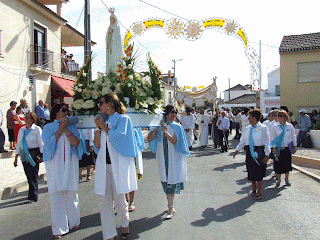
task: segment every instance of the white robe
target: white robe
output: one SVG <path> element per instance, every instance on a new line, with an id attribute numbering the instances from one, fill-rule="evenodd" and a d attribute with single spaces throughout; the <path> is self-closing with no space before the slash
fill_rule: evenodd
<path id="1" fill-rule="evenodd" d="M 57 148 L 52 158 L 48 161 L 44 161 L 46 169 L 48 189 L 49 195 L 57 192 L 66 190 L 71 191 L 78 191 L 79 165 L 79 160 L 77 154 L 75 153 L 71 155 L 71 146 L 69 141 L 65 133 L 62 133 L 56 144 L 57 144 Z"/>
<path id="2" fill-rule="evenodd" d="M 168 140 L 168 177 L 167 179 L 166 173 L 164 153 L 163 142 L 163 133 L 161 136 L 161 141 L 157 142 L 157 146 L 156 157 L 158 165 L 159 173 L 161 182 L 166 182 L 169 184 L 176 184 L 182 182 L 186 182 L 187 178 L 187 164 L 186 157 L 184 154 L 180 153 L 175 150 L 175 146 Z M 167 132 L 173 137 L 174 131 L 169 125 L 167 128 Z"/>
<path id="3" fill-rule="evenodd" d="M 138 150 L 138 152 L 139 156 L 136 158 L 135 159 L 136 169 L 137 167 L 137 173 L 144 175 L 143 174 L 143 162 L 142 155 L 142 151 Z"/>
<path id="4" fill-rule="evenodd" d="M 106 141 L 108 141 L 108 149 L 110 157 L 113 175 L 117 194 L 124 194 L 133 191 L 137 191 L 137 183 L 135 165 L 133 157 L 126 157 L 118 153 L 113 147 L 109 140 L 109 137 L 104 130 L 101 133 L 100 148 L 97 156 L 95 178 L 95 193 L 104 196 L 106 187 Z M 109 121 L 107 125 L 111 128 Z"/>
<path id="5" fill-rule="evenodd" d="M 186 139 L 188 146 L 188 147 L 192 146 L 194 136 L 193 131 L 193 130 L 195 126 L 195 120 L 193 115 L 191 113 L 189 116 L 185 115 L 182 118 L 182 125 L 184 130 L 189 129 L 190 129 L 187 133 L 185 130 Z"/>
<path id="6" fill-rule="evenodd" d="M 199 145 L 202 146 L 208 145 L 208 125 L 210 122 L 210 117 L 204 114 L 198 114 L 197 119 L 197 123 L 199 126 L 199 134 L 200 132 L 199 139 Z M 201 123 L 202 119 L 204 122 L 205 123 Z"/>

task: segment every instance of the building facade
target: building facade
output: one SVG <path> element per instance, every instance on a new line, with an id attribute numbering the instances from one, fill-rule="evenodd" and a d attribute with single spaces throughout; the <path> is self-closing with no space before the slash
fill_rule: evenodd
<path id="1" fill-rule="evenodd" d="M 293 114 L 297 117 L 299 110 L 304 109 L 309 113 L 314 109 L 319 110 L 320 104 L 320 96 L 319 92 L 320 88 L 320 33 L 312 33 L 310 34 L 284 36 L 279 49 L 280 55 L 280 79 L 281 99 L 280 101 L 281 105 L 286 105 Z"/>
<path id="2" fill-rule="evenodd" d="M 5 114 L 8 109 L 11 101 L 19 102 L 20 98 L 25 98 L 29 105 L 31 111 L 35 111 L 38 101 L 42 100 L 51 106 L 56 94 L 61 93 L 62 97 L 72 94 L 71 86 L 66 89 L 63 81 L 73 83 L 76 78 L 75 63 L 68 63 L 70 70 L 72 66 L 73 71 L 64 71 L 63 64 L 62 47 L 83 46 L 84 40 L 84 35 L 80 33 L 75 29 L 68 25 L 66 20 L 60 16 L 62 3 L 67 3 L 67 0 L 0 0 L 1 17 L 0 32 L 0 82 L 2 87 L 0 89 L 0 107 Z M 46 5 L 57 5 L 56 12 L 49 9 Z M 6 121 L 4 121 L 2 128 L 6 129 Z"/>
<path id="3" fill-rule="evenodd" d="M 280 68 L 278 68 L 274 70 L 267 74 L 268 78 L 268 88 L 267 92 L 263 93 L 262 91 L 261 95 L 261 99 L 260 108 L 261 109 L 263 113 L 267 113 L 271 111 L 273 107 L 279 108 L 280 106 Z"/>

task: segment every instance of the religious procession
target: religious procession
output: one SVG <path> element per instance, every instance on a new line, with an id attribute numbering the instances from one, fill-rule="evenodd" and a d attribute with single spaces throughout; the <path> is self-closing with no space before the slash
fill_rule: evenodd
<path id="1" fill-rule="evenodd" d="M 5 121 L 3 113 L 0 108 L 0 122 L 7 126 L 7 134 L 0 127 L 0 157 L 9 156 L 11 168 L 3 167 L 7 179 L 14 178 L 18 171 L 27 184 L 4 188 L 0 204 L 4 212 L 0 220 L 5 231 L 3 239 L 170 239 L 267 239 L 278 236 L 299 240 L 305 232 L 283 231 L 289 220 L 293 221 L 294 228 L 314 222 L 316 207 L 301 207 L 310 218 L 306 221 L 294 207 L 301 199 L 302 193 L 314 195 L 318 187 L 308 188 L 315 183 L 298 173 L 294 160 L 298 151 L 302 153 L 308 149 L 319 147 L 313 131 L 320 127 L 320 115 L 315 109 L 317 105 L 296 108 L 282 104 L 277 99 L 261 100 L 263 93 L 261 87 L 261 60 L 253 48 L 249 46 L 247 36 L 242 27 L 230 19 L 215 18 L 185 23 L 179 18 L 167 20 L 154 18 L 132 24 L 123 34 L 122 24 L 118 18 L 122 12 L 121 8 L 107 8 L 109 26 L 105 32 L 104 69 L 92 75 L 97 57 L 90 47 L 96 44 L 90 37 L 90 6 L 85 0 L 85 35 L 79 34 L 69 23 L 63 22 L 61 41 L 61 73 L 64 77 L 50 75 L 51 85 L 42 84 L 48 71 L 54 71 L 54 65 L 45 65 L 53 68 L 43 72 L 41 64 L 48 59 L 49 53 L 42 43 L 46 38 L 47 30 L 36 20 L 34 25 L 33 65 L 29 83 L 20 100 L 20 106 L 11 98 Z M 137 46 L 141 35 L 149 29 L 164 30 L 170 38 L 177 39 L 183 35 L 189 41 L 198 40 L 205 29 L 218 29 L 228 36 L 233 35 L 244 45 L 245 53 L 251 65 L 251 84 L 243 86 L 239 84 L 231 88 L 224 92 L 225 101 L 218 97 L 219 77 L 213 77 L 208 85 L 199 87 L 177 86 L 176 63 L 181 60 L 173 60 L 173 73 L 163 74 L 157 64 L 159 58 L 150 51 L 146 53 L 146 60 L 141 62 Z M 62 1 L 30 1 L 28 7 L 31 12 L 39 8 L 56 21 L 64 21 L 61 15 Z M 67 55 L 68 40 L 75 45 L 84 45 L 84 64 L 80 68 L 73 58 L 76 54 Z M 275 233 L 263 229 L 265 220 L 273 225 Z M 311 239 L 319 233 L 310 230 L 306 235 Z M 245 230 L 249 223 L 258 228 L 254 231 Z M 15 0 L 19 8 L 24 5 L 23 1 Z M 56 11 L 49 9 L 48 5 L 56 5 Z M 85 38 L 85 43 L 78 44 L 78 39 Z M 308 174 L 315 179 L 317 174 Z"/>

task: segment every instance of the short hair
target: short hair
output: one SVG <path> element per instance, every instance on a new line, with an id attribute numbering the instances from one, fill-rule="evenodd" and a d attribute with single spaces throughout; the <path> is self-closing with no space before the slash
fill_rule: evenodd
<path id="1" fill-rule="evenodd" d="M 19 105 L 16 109 L 16 113 L 18 113 L 19 110 L 22 111 L 22 107 L 20 106 Z"/>
<path id="2" fill-rule="evenodd" d="M 39 106 L 41 101 L 43 104 L 43 100 L 39 100 L 38 102 Z"/>
<path id="3" fill-rule="evenodd" d="M 258 121 L 260 121 L 263 115 L 261 109 L 256 108 L 256 109 L 251 110 L 250 109 L 249 114 Z"/>
<path id="4" fill-rule="evenodd" d="M 250 111 L 250 108 L 247 107 L 246 106 L 244 110 L 243 110 L 245 114 Z"/>
<path id="5" fill-rule="evenodd" d="M 287 112 L 288 114 L 289 111 L 287 106 L 283 105 L 279 107 L 281 108 L 279 109 L 281 109 Z"/>
<path id="6" fill-rule="evenodd" d="M 36 113 L 32 112 L 29 112 L 25 115 L 31 115 L 32 119 L 33 119 L 33 123 L 36 123 L 37 121 L 37 117 Z"/>
<path id="7" fill-rule="evenodd" d="M 284 116 L 287 121 L 289 118 L 288 114 L 284 109 L 283 111 L 282 109 L 278 111 L 278 118 L 280 116 Z"/>
<path id="8" fill-rule="evenodd" d="M 164 112 L 165 116 L 168 116 L 171 110 L 173 110 L 175 107 L 172 105 L 170 104 L 165 107 L 165 111 Z"/>
<path id="9" fill-rule="evenodd" d="M 278 112 L 281 111 L 279 109 L 275 109 L 271 111 L 271 115 L 274 116 L 278 116 Z"/>
<path id="10" fill-rule="evenodd" d="M 23 104 L 21 103 L 26 102 L 26 99 L 25 98 L 21 98 L 20 100 L 20 104 Z"/>
<path id="11" fill-rule="evenodd" d="M 18 103 L 14 101 L 11 101 L 10 103 L 10 107 Z"/>
<path id="12" fill-rule="evenodd" d="M 52 108 L 50 115 L 50 119 L 52 123 L 56 118 L 56 115 L 60 110 L 63 106 L 69 106 L 65 103 L 63 102 L 59 104 L 55 104 Z"/>

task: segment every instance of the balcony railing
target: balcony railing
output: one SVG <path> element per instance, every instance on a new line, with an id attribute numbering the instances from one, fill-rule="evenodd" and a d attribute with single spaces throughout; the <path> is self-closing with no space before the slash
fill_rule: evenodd
<path id="1" fill-rule="evenodd" d="M 32 45 L 30 46 L 31 60 L 31 64 L 29 64 L 33 67 L 38 67 L 43 69 L 54 70 L 54 61 L 53 52 L 46 49 L 42 47 L 36 45 Z"/>
<path id="2" fill-rule="evenodd" d="M 73 61 L 71 61 L 67 59 L 62 57 L 61 60 L 61 73 L 74 76 L 77 76 L 77 74 L 79 70 L 79 64 Z"/>

